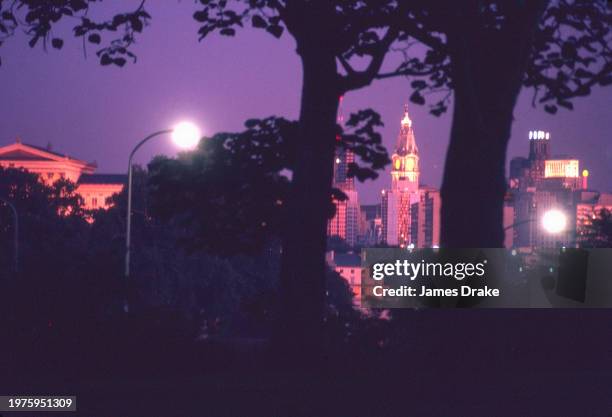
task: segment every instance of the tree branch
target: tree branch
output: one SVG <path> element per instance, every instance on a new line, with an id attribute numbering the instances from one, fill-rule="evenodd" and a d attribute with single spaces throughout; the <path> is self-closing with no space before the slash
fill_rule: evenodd
<path id="1" fill-rule="evenodd" d="M 383 38 L 378 44 L 370 62 L 367 68 L 363 71 L 354 71 L 350 65 L 348 66 L 352 71 L 345 76 L 341 77 L 340 83 L 342 94 L 346 93 L 348 91 L 358 89 L 367 86 L 375 79 L 381 68 L 390 45 L 396 40 L 399 32 L 395 27 L 390 27 Z M 339 59 L 342 65 L 343 58 L 339 55 Z"/>

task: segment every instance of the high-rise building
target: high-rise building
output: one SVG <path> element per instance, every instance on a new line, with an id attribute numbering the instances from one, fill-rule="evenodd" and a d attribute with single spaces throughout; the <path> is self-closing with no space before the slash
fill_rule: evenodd
<path id="1" fill-rule="evenodd" d="M 549 159 L 550 155 L 550 132 L 540 131 L 529 131 L 529 143 L 530 147 L 528 160 L 530 165 L 530 176 L 533 181 L 537 181 L 543 178 L 545 174 L 545 161 Z"/>
<path id="2" fill-rule="evenodd" d="M 439 246 L 440 227 L 440 220 L 441 200 L 439 190 L 431 187 L 421 187 L 419 190 L 419 201 L 411 205 L 411 232 L 412 242 L 417 247 L 435 247 Z"/>
<path id="3" fill-rule="evenodd" d="M 355 163 L 355 155 L 351 150 L 337 148 L 334 161 L 334 169 L 333 186 L 343 192 L 347 196 L 346 200 L 334 200 L 335 210 L 334 217 L 328 221 L 328 236 L 336 236 L 342 238 L 349 246 L 354 246 L 357 242 L 359 231 L 360 210 L 358 194 L 355 188 L 355 181 L 354 177 L 348 175 L 350 164 Z M 338 120 L 341 125 L 343 124 L 343 118 L 342 109 L 340 108 Z M 342 97 L 340 101 L 342 104 Z"/>
<path id="4" fill-rule="evenodd" d="M 595 207 L 599 207 L 600 193 L 596 196 L 586 193 L 588 171 L 580 173 L 579 160 L 568 156 L 551 157 L 551 136 L 549 132 L 539 131 L 529 131 L 529 158 L 513 158 L 510 164 L 510 202 L 505 209 L 506 242 L 515 247 L 557 247 L 578 245 L 582 224 L 586 224 Z M 567 226 L 563 231 L 556 233 L 549 233 L 542 226 L 543 215 L 550 210 L 558 210 L 565 214 Z M 605 194 L 601 201 L 607 201 Z M 510 221 L 507 216 L 513 217 Z"/>
<path id="5" fill-rule="evenodd" d="M 361 205 L 360 210 L 359 232 L 358 243 L 362 246 L 376 246 L 382 242 L 382 227 L 381 204 L 376 204 L 372 205 Z"/>
<path id="6" fill-rule="evenodd" d="M 391 159 L 391 188 L 382 191 L 382 241 L 391 246 L 409 247 L 407 246 L 428 247 L 437 246 L 439 242 L 440 208 L 440 196 L 438 191 L 430 187 L 420 187 L 419 153 L 415 138 L 412 120 L 409 115 L 407 106 L 404 106 L 404 111 L 400 124 L 400 130 L 394 152 Z"/>

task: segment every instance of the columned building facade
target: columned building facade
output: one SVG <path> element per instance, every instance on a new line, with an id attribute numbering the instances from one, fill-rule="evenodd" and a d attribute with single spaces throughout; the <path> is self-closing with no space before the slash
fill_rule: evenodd
<path id="1" fill-rule="evenodd" d="M 94 173 L 97 167 L 96 163 L 89 163 L 51 150 L 51 149 L 23 143 L 18 139 L 13 143 L 0 148 L 0 166 L 4 168 L 21 168 L 38 175 L 41 181 L 49 185 L 61 179 L 65 179 L 75 183 L 77 187 L 76 192 L 83 198 L 84 208 L 90 210 L 110 208 L 109 197 L 121 192 L 126 182 L 126 176 L 121 174 L 98 174 Z"/>

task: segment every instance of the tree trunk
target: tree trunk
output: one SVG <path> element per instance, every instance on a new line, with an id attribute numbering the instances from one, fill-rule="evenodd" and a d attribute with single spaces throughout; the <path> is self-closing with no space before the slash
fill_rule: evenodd
<path id="1" fill-rule="evenodd" d="M 471 87 L 461 82 L 457 82 L 454 89 L 455 97 L 453 120 L 449 147 L 447 153 L 443 182 L 441 190 L 442 206 L 441 221 L 442 230 L 441 243 L 442 247 L 503 247 L 504 236 L 503 227 L 503 202 L 506 189 L 505 172 L 506 149 L 510 134 L 514 101 L 500 99 L 493 108 L 484 104 L 489 101 L 483 96 L 476 96 L 477 104 L 473 104 L 469 96 Z"/>
<path id="2" fill-rule="evenodd" d="M 289 216 L 284 237 L 281 273 L 281 315 L 277 337 L 286 352 L 294 351 L 306 353 L 309 345 L 314 348 L 319 343 L 325 305 L 325 259 L 327 222 L 330 210 L 337 113 L 339 100 L 337 86 L 338 79 L 334 54 L 324 50 L 319 42 L 311 42 L 297 49 L 303 63 L 303 82 L 300 118 L 300 135 L 296 144 L 296 163 L 293 173 L 291 197 L 288 203 Z"/>
<path id="3" fill-rule="evenodd" d="M 510 138 L 514 107 L 522 85 L 523 75 L 530 55 L 532 39 L 540 17 L 546 5 L 545 0 L 522 3 L 516 2 L 515 9 L 510 11 L 501 31 L 483 28 L 476 15 L 469 15 L 457 20 L 457 26 L 449 32 L 448 37 L 455 102 L 450 142 L 447 153 L 441 193 L 442 201 L 441 225 L 442 231 L 441 244 L 446 247 L 503 247 L 504 238 L 503 223 L 503 206 L 506 189 L 505 169 L 507 144 Z M 532 28 L 531 32 L 524 27 Z"/>

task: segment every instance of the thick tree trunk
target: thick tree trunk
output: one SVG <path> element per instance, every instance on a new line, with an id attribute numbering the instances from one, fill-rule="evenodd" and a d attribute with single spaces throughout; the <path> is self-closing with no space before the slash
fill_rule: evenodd
<path id="1" fill-rule="evenodd" d="M 458 82 L 455 86 L 455 100 L 450 142 L 446 159 L 441 195 L 442 199 L 442 231 L 441 244 L 445 247 L 503 247 L 504 234 L 503 229 L 503 202 L 506 189 L 505 171 L 506 149 L 510 134 L 514 101 L 500 99 L 493 107 L 485 106 L 486 98 L 476 96 L 477 106 L 470 102 L 470 87 Z"/>
<path id="2" fill-rule="evenodd" d="M 539 0 L 524 4 L 516 3 L 515 9 L 509 11 L 503 29 L 498 31 L 483 28 L 476 15 L 467 14 L 464 19 L 458 19 L 457 27 L 449 33 L 448 42 L 451 59 L 453 86 L 455 100 L 450 142 L 447 154 L 441 194 L 442 200 L 441 224 L 442 228 L 441 244 L 446 247 L 503 247 L 504 238 L 503 223 L 503 205 L 506 188 L 505 170 L 507 145 L 510 137 L 514 106 L 522 85 L 522 79 L 530 54 L 531 44 L 537 24 L 546 4 L 546 0 Z"/>
<path id="3" fill-rule="evenodd" d="M 306 346 L 315 347 L 319 344 L 325 306 L 325 265 L 326 231 L 331 199 L 331 189 L 338 103 L 336 62 L 333 53 L 327 52 L 316 43 L 298 48 L 303 64 L 303 83 L 300 118 L 300 135 L 296 144 L 296 165 L 293 172 L 292 193 L 288 206 L 289 216 L 284 238 L 281 274 L 281 317 L 277 337 L 286 352 L 297 351 L 305 353 L 312 350 Z"/>

